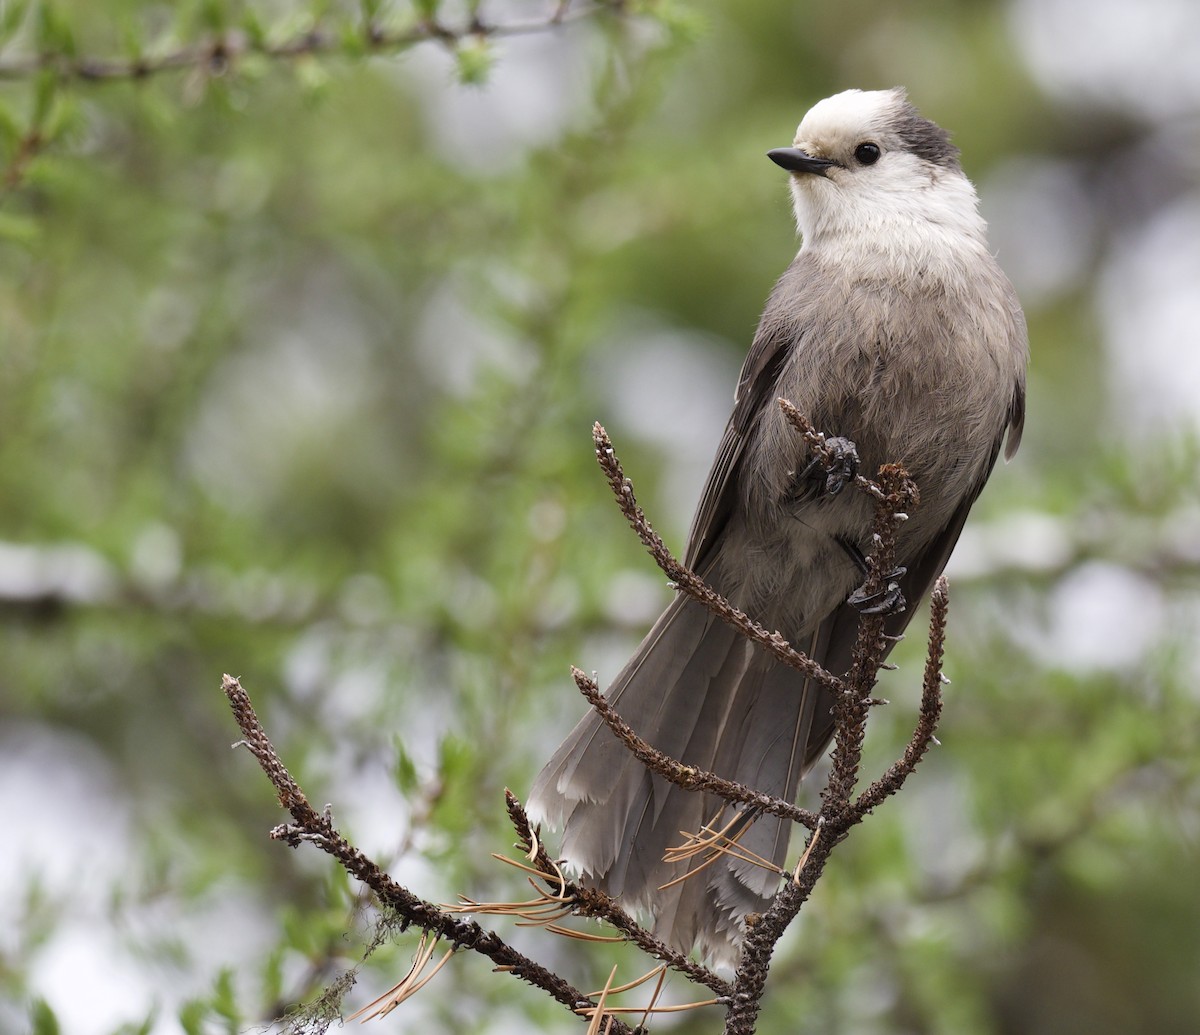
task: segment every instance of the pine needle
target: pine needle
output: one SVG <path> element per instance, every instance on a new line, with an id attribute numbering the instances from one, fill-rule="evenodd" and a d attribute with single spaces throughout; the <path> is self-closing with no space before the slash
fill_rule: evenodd
<path id="1" fill-rule="evenodd" d="M 666 964 L 661 964 L 642 976 L 621 986 L 614 987 L 606 986 L 603 990 L 587 993 L 590 998 L 605 994 L 615 995 L 636 988 L 657 976 L 662 975 L 666 969 Z"/>
<path id="2" fill-rule="evenodd" d="M 384 1017 L 430 982 L 457 950 L 452 945 L 427 974 L 422 975 L 437 946 L 438 939 L 425 933 L 421 937 L 413 964 L 401 981 L 375 1000 L 358 1010 L 346 1020 L 352 1021 L 361 1018 L 363 1023 L 372 1019 Z"/>
<path id="3" fill-rule="evenodd" d="M 736 814 L 721 830 L 714 830 L 713 825 L 720 816 L 720 812 L 710 823 L 705 824 L 698 833 L 680 832 L 686 838 L 682 845 L 668 849 L 663 858 L 668 863 L 684 862 L 706 852 L 711 853 L 700 863 L 689 868 L 687 872 L 659 887 L 660 891 L 666 890 L 686 880 L 710 866 L 723 856 L 745 862 L 783 876 L 788 875 L 772 862 L 746 848 L 739 843 L 755 818 L 747 813 Z M 731 838 L 727 835 L 739 822 L 741 826 Z"/>

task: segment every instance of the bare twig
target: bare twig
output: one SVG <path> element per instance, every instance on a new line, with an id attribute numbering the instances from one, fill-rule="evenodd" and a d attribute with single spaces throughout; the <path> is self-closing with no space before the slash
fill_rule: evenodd
<path id="1" fill-rule="evenodd" d="M 623 720 L 600 690 L 595 680 L 573 666 L 572 675 L 580 691 L 607 726 L 647 768 L 685 790 L 710 792 L 731 803 L 741 803 L 763 812 L 779 816 L 813 829 L 817 822 L 817 815 L 783 799 L 771 796 L 704 770 L 686 765 L 660 752 L 643 739 Z"/>
<path id="2" fill-rule="evenodd" d="M 598 422 L 593 425 L 593 438 L 598 462 L 605 474 L 619 506 L 630 525 L 660 568 L 677 588 L 700 603 L 715 615 L 730 624 L 749 640 L 760 645 L 784 664 L 797 670 L 835 692 L 841 687 L 841 680 L 794 648 L 779 632 L 771 632 L 738 609 L 671 554 L 651 525 L 636 500 L 631 482 L 625 475 L 606 430 Z"/>
<path id="3" fill-rule="evenodd" d="M 738 844 L 737 823 L 767 812 L 804 826 L 811 832 L 795 868 L 780 872 L 782 887 L 763 914 L 747 917 L 741 955 L 733 982 L 726 981 L 695 961 L 663 944 L 603 893 L 568 880 L 559 864 L 548 855 L 517 797 L 506 790 L 506 805 L 525 861 L 496 856 L 524 873 L 536 896 L 523 902 L 478 902 L 465 898 L 459 906 L 439 907 L 423 901 L 393 881 L 337 832 L 328 813 L 318 814 L 279 760 L 238 681 L 227 676 L 223 685 L 249 746 L 295 822 L 271 834 L 292 845 L 309 840 L 330 854 L 398 915 L 401 928 L 416 924 L 426 933 L 410 974 L 359 1014 L 382 1015 L 424 986 L 457 949 L 468 948 L 490 957 L 498 971 L 509 972 L 542 989 L 588 1022 L 588 1031 L 631 1035 L 619 1015 L 641 1014 L 640 1032 L 651 1014 L 724 1004 L 727 1035 L 753 1035 L 772 957 L 779 939 L 810 896 L 833 850 L 865 815 L 901 788 L 933 743 L 941 709 L 942 670 L 948 601 L 945 579 L 939 579 L 932 594 L 930 635 L 918 724 L 901 758 L 856 797 L 863 742 L 876 680 L 894 639 L 885 634 L 886 615 L 867 613 L 861 620 L 849 672 L 839 679 L 743 614 L 672 556 L 642 513 L 603 427 L 593 427 L 597 456 L 624 514 L 657 563 L 679 588 L 781 661 L 825 685 L 833 695 L 834 747 L 819 814 L 684 764 L 653 748 L 622 720 L 592 680 L 577 668 L 572 673 L 580 690 L 610 729 L 647 768 L 686 790 L 710 793 L 742 808 L 732 825 L 717 830 L 720 815 L 668 853 L 675 859 L 710 852 L 700 868 L 724 854 L 776 870 L 773 864 L 749 855 Z M 514 916 L 553 932 L 589 940 L 608 939 L 570 930 L 557 922 L 569 915 L 602 920 L 661 963 L 637 980 L 617 985 L 615 968 L 602 990 L 590 996 L 511 948 L 495 934 L 454 915 L 461 912 Z M 890 600 L 895 589 L 896 532 L 918 500 L 917 489 L 902 468 L 885 464 L 873 480 L 854 475 L 853 484 L 875 501 L 875 518 L 863 594 Z M 656 1005 L 668 967 L 709 988 L 716 997 L 674 1008 Z M 840 454 L 783 399 L 780 406 L 830 475 L 845 460 L 845 445 Z M 655 979 L 657 984 L 648 1007 L 610 1006 L 609 997 Z M 439 939 L 450 948 L 432 971 L 427 969 Z"/>
<path id="4" fill-rule="evenodd" d="M 746 934 L 734 981 L 734 992 L 727 1012 L 725 1030 L 726 1035 L 754 1035 L 771 959 L 776 945 L 811 894 L 824 869 L 835 842 L 819 828 L 811 834 L 805 850 L 805 861 L 793 880 L 787 881 L 766 912 L 756 917 L 747 918 Z"/>
<path id="5" fill-rule="evenodd" d="M 865 614 L 861 619 L 851 668 L 834 700 L 834 741 L 829 776 L 821 795 L 822 807 L 816 828 L 812 831 L 792 879 L 784 885 L 766 912 L 749 922 L 735 978 L 735 989 L 726 1017 L 725 1035 L 751 1035 L 755 1030 L 765 984 L 775 946 L 811 894 L 833 849 L 878 801 L 897 790 L 922 757 L 933 736 L 940 710 L 941 654 L 944 642 L 946 597 L 943 581 L 939 581 L 940 594 L 934 616 L 920 722 L 902 760 L 855 802 L 851 799 L 858 780 L 867 715 L 874 702 L 873 690 L 890 645 L 885 633 L 885 615 Z M 915 485 L 900 466 L 884 465 L 875 482 L 856 475 L 854 485 L 876 501 L 873 535 L 864 594 L 884 594 L 895 571 L 895 532 L 920 499 Z M 825 447 L 825 440 L 789 402 L 780 399 L 781 410 L 803 436 L 820 463 L 830 470 L 837 457 Z"/>
<path id="6" fill-rule="evenodd" d="M 317 813 L 282 762 L 264 730 L 244 689 L 236 678 L 226 675 L 221 682 L 247 746 L 276 790 L 281 806 L 291 814 L 294 824 L 276 827 L 271 836 L 294 846 L 304 842 L 312 843 L 336 859 L 345 871 L 371 888 L 382 904 L 399 915 L 401 930 L 413 925 L 459 949 L 469 949 L 488 957 L 499 967 L 543 991 L 572 1011 L 596 1006 L 589 997 L 557 975 L 512 948 L 500 936 L 471 921 L 459 919 L 399 885 L 337 831 L 328 812 Z M 614 1023 L 612 1031 L 625 1035 L 630 1031 L 626 1025 Z"/>
<path id="7" fill-rule="evenodd" d="M 885 634 L 885 615 L 865 613 L 861 618 L 850 671 L 845 678 L 845 691 L 834 700 L 834 743 L 829 781 L 822 795 L 822 814 L 828 816 L 847 808 L 858 780 L 867 714 L 873 703 L 874 685 L 890 646 Z M 874 547 L 867 558 L 868 572 L 862 591 L 870 595 L 883 593 L 895 568 L 896 530 L 919 500 L 916 487 L 902 467 L 888 464 L 880 468 L 876 482 L 868 482 L 867 492 L 876 500 L 873 536 Z"/>
<path id="8" fill-rule="evenodd" d="M 292 982 L 292 988 L 300 990 L 299 994 L 285 994 L 267 1014 L 275 1016 L 287 1013 L 292 1004 L 305 998 L 308 990 L 326 982 L 337 965 L 337 960 L 345 955 L 347 948 L 344 937 L 330 935 L 323 951 L 310 954 L 305 971 Z M 434 776 L 419 787 L 415 799 L 411 801 L 407 825 L 397 844 L 388 854 L 394 862 L 407 856 L 445 789 L 440 777 Z M 347 909 L 347 928 L 351 928 L 371 903 L 371 890 L 366 884 L 360 884 Z M 361 960 L 365 961 L 385 940 L 385 923 L 362 952 Z M 344 972 L 338 980 L 349 982 L 348 988 L 355 983 L 359 965 L 357 964 Z"/>
<path id="9" fill-rule="evenodd" d="M 87 57 L 53 49 L 34 54 L 14 56 L 0 62 L 0 81 L 27 80 L 47 71 L 63 82 L 105 83 L 143 80 L 171 72 L 194 70 L 213 75 L 225 75 L 247 56 L 285 61 L 343 53 L 348 49 L 345 31 L 316 25 L 300 34 L 274 42 L 254 34 L 231 28 L 207 39 L 155 55 L 143 54 L 127 58 Z M 368 20 L 358 27 L 356 45 L 364 52 L 375 55 L 394 53 L 431 40 L 452 47 L 469 40 L 522 36 L 554 31 L 567 24 L 605 13 L 622 13 L 624 4 L 616 2 L 592 2 L 570 8 L 561 2 L 544 18 L 492 23 L 478 17 L 456 27 L 429 17 L 402 29 L 386 30 Z"/>
<path id="10" fill-rule="evenodd" d="M 915 769 L 930 746 L 936 742 L 936 729 L 941 716 L 943 675 L 942 670 L 949 602 L 947 581 L 942 575 L 936 582 L 930 598 L 930 627 L 929 642 L 918 722 L 901 758 L 881 777 L 869 786 L 853 803 L 852 812 L 860 817 L 874 809 L 886 798 L 896 793 Z"/>
<path id="11" fill-rule="evenodd" d="M 667 946 L 640 925 L 609 896 L 598 890 L 567 883 L 561 892 L 575 901 L 574 915 L 604 920 L 621 933 L 624 939 L 636 945 L 649 955 L 660 960 L 692 980 L 709 988 L 719 997 L 728 997 L 733 987 L 701 964 Z M 507 789 L 505 793 L 508 813 L 519 838 L 521 848 L 537 869 L 547 877 L 554 873 L 561 875 L 561 870 L 549 857 L 540 843 L 523 807 L 515 795 Z"/>

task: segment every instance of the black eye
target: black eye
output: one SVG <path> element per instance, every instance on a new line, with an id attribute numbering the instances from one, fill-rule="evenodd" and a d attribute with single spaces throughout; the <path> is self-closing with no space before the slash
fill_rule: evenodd
<path id="1" fill-rule="evenodd" d="M 860 164 L 869 166 L 875 164 L 881 156 L 881 150 L 878 145 L 868 142 L 857 146 L 854 153 L 855 158 Z"/>

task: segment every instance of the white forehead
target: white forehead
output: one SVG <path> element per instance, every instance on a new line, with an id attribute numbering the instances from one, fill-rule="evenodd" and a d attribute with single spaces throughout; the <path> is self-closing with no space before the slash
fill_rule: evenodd
<path id="1" fill-rule="evenodd" d="M 903 93 L 898 89 L 873 91 L 851 89 L 822 100 L 812 107 L 802 120 L 797 130 L 796 141 L 825 141 L 834 140 L 844 135 L 855 135 L 871 129 L 880 130 L 903 102 Z"/>

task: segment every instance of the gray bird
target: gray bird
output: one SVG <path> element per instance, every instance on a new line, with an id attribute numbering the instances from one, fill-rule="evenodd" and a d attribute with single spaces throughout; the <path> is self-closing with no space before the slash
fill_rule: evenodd
<path id="1" fill-rule="evenodd" d="M 684 561 L 734 604 L 837 674 L 847 671 L 860 615 L 847 599 L 863 581 L 862 557 L 870 550 L 872 507 L 861 492 L 831 492 L 823 470 L 812 474 L 804 442 L 786 423 L 776 399 L 786 397 L 821 430 L 855 443 L 866 474 L 891 461 L 904 464 L 919 486 L 922 501 L 898 535 L 897 562 L 908 570 L 898 581 L 904 597 L 914 607 L 941 572 L 1002 447 L 1010 459 L 1021 440 L 1028 347 L 1024 318 L 1013 289 L 989 252 L 975 194 L 946 132 L 919 114 L 900 88 L 877 92 L 847 91 L 817 103 L 798 126 L 793 147 L 771 151 L 768 157 L 787 170 L 802 247 L 771 293 L 740 375 L 733 410 L 693 520 Z M 777 875 L 726 858 L 663 892 L 659 888 L 700 862 L 664 863 L 664 852 L 717 815 L 720 800 L 678 789 L 645 769 L 591 712 L 569 734 L 537 778 L 529 800 L 533 816 L 563 832 L 561 854 L 582 879 L 652 917 L 656 934 L 683 952 L 695 948 L 718 964 L 736 960 L 745 915 L 765 909 L 780 883 Z M 661 616 L 608 690 L 609 700 L 640 735 L 672 757 L 788 800 L 832 739 L 831 697 L 681 594 Z M 754 821 L 740 843 L 778 865 L 784 864 L 791 825 L 768 815 Z M 890 615 L 886 631 L 899 635 L 912 612 Z"/>

